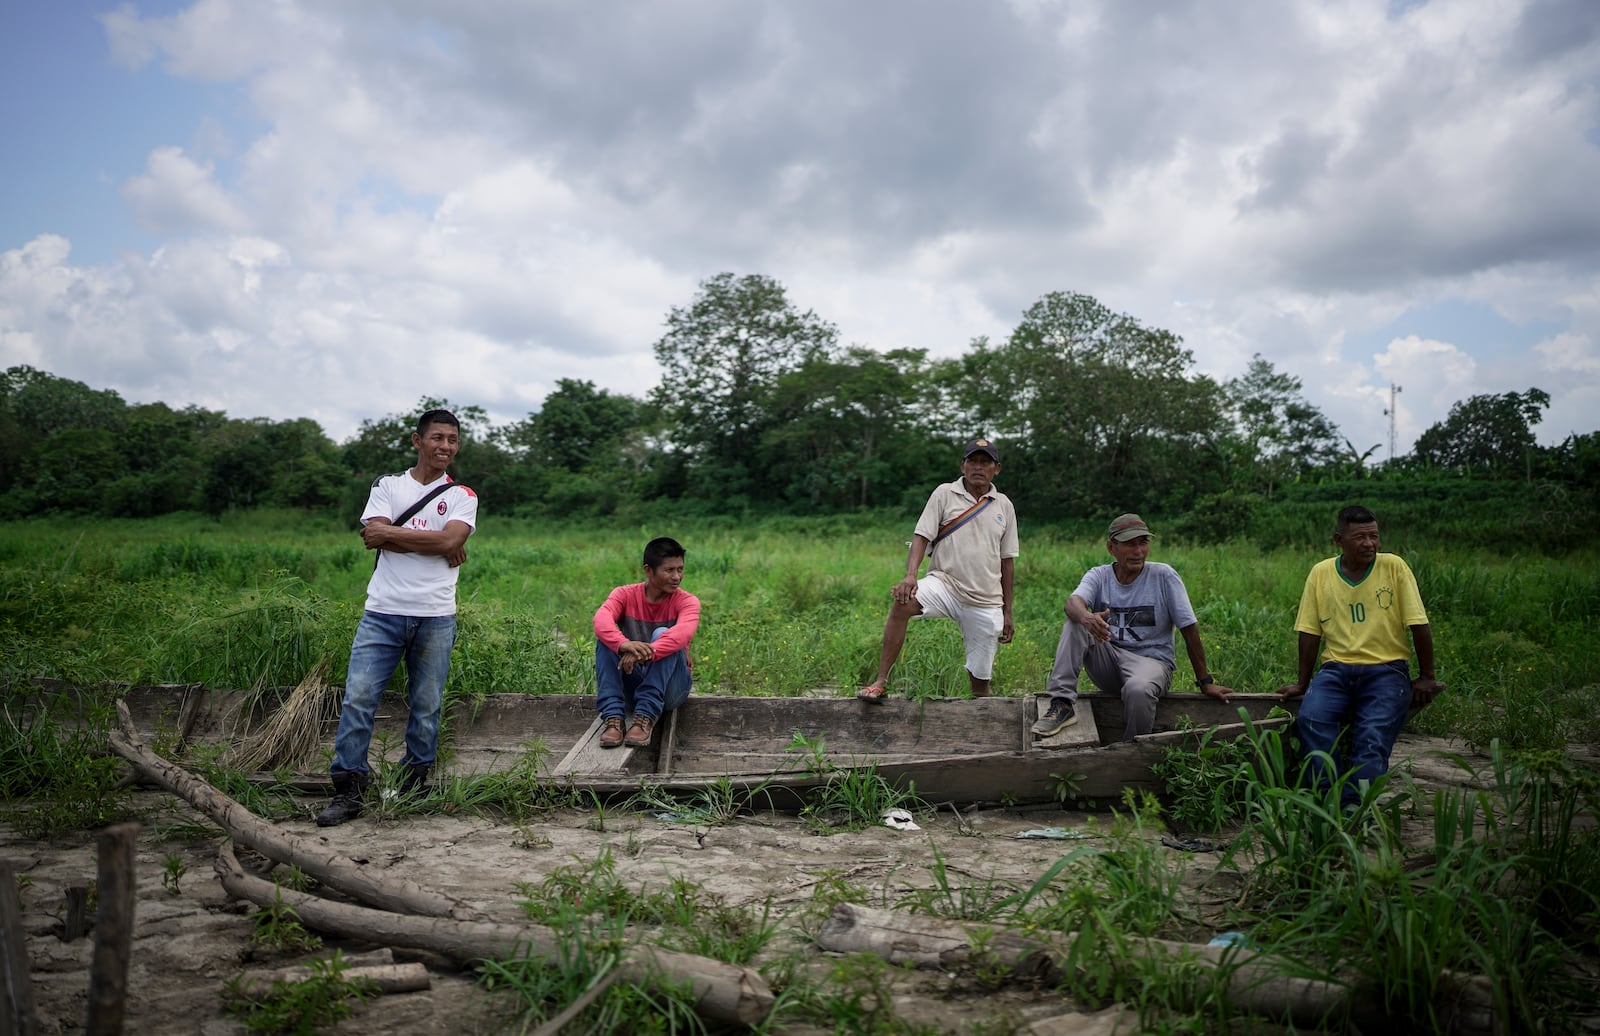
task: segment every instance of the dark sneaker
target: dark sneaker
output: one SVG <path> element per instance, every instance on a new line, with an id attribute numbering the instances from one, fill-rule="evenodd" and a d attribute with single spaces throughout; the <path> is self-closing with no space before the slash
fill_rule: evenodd
<path id="1" fill-rule="evenodd" d="M 363 798 L 370 779 L 366 774 L 346 774 L 335 777 L 333 781 L 335 794 L 329 806 L 316 817 L 316 825 L 323 827 L 336 826 L 362 815 L 364 808 Z"/>
<path id="2" fill-rule="evenodd" d="M 625 736 L 623 743 L 627 746 L 632 748 L 647 747 L 650 743 L 652 735 L 654 720 L 641 715 L 635 717 Z"/>
<path id="3" fill-rule="evenodd" d="M 604 727 L 599 739 L 600 748 L 607 749 L 619 747 L 624 743 L 624 726 L 622 717 L 606 717 L 604 721 Z"/>
<path id="4" fill-rule="evenodd" d="M 1049 737 L 1076 723 L 1077 719 L 1073 703 L 1063 699 L 1053 699 L 1044 713 L 1032 724 L 1031 731 L 1036 737 Z"/>

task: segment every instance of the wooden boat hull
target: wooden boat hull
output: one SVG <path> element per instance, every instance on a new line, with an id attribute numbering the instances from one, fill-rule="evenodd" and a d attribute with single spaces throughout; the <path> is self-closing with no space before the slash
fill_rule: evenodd
<path id="1" fill-rule="evenodd" d="M 1213 739 L 1240 736 L 1248 723 L 1282 726 L 1288 718 L 1267 719 L 1279 700 L 1271 694 L 1237 694 L 1228 704 L 1197 694 L 1173 693 L 1160 702 L 1155 732 L 1123 744 L 1121 698 L 1100 694 L 1081 695 L 1079 724 L 1044 742 L 1029 732 L 1042 700 L 1036 696 L 914 700 L 897 697 L 872 705 L 851 698 L 695 696 L 660 725 L 649 749 L 598 750 L 593 695 L 496 695 L 454 706 L 443 727 L 440 772 L 464 775 L 502 771 L 540 751 L 548 779 L 607 798 L 633 794 L 646 782 L 665 791 L 692 793 L 719 785 L 760 792 L 774 808 L 792 808 L 829 777 L 816 766 L 819 757 L 835 770 L 873 765 L 882 777 L 932 803 L 1055 802 L 1068 789 L 1076 803 L 1116 802 L 1127 787 L 1160 790 L 1151 768 L 1171 744 L 1196 744 L 1202 731 L 1216 726 Z M 146 739 L 162 731 L 179 740 L 208 741 L 245 738 L 260 722 L 244 692 L 170 686 L 128 689 L 124 697 Z M 402 697 L 386 696 L 377 722 L 378 735 L 399 744 L 407 713 Z M 316 774 L 309 783 L 325 785 L 326 774 Z M 332 728 L 323 731 L 323 744 L 331 746 Z"/>

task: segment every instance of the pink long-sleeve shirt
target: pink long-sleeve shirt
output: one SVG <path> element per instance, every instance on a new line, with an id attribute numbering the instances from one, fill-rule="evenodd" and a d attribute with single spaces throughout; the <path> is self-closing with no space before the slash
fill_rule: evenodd
<path id="1" fill-rule="evenodd" d="M 655 643 L 656 655 L 665 655 L 687 649 L 697 629 L 700 615 L 700 601 L 693 595 L 679 588 L 653 604 L 646 597 L 646 583 L 640 583 L 615 587 L 595 614 L 593 624 L 598 639 L 613 651 L 619 650 L 624 642 L 631 640 L 649 643 L 655 630 L 663 626 L 669 627 Z"/>

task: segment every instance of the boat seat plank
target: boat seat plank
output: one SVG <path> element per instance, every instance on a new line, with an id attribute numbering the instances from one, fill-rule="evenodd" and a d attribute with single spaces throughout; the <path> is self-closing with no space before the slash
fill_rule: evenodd
<path id="1" fill-rule="evenodd" d="M 599 738 L 604 726 L 604 718 L 597 715 L 583 735 L 579 737 L 572 747 L 550 772 L 553 777 L 571 774 L 594 774 L 625 771 L 628 763 L 636 749 L 625 745 L 611 749 L 600 748 Z"/>
<path id="2" fill-rule="evenodd" d="M 1100 740 L 1093 709 L 1086 703 L 1080 700 L 1076 707 L 1077 722 L 1049 737 L 1034 739 L 1033 744 L 1035 748 L 1052 750 L 1099 747 Z M 1034 695 L 1032 717 L 1028 720 L 1029 724 L 1047 709 L 1049 701 L 1048 695 Z"/>

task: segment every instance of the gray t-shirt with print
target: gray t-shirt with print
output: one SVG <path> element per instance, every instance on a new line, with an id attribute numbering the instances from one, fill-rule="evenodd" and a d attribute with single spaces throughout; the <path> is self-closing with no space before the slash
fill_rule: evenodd
<path id="1" fill-rule="evenodd" d="M 1173 631 L 1195 624 L 1197 620 L 1181 579 L 1170 565 L 1148 561 L 1133 583 L 1124 586 L 1117 579 L 1110 563 L 1087 571 L 1073 595 L 1081 598 L 1095 614 L 1110 609 L 1107 619 L 1111 629 L 1111 644 L 1126 650 L 1162 661 L 1170 668 L 1175 665 Z"/>

